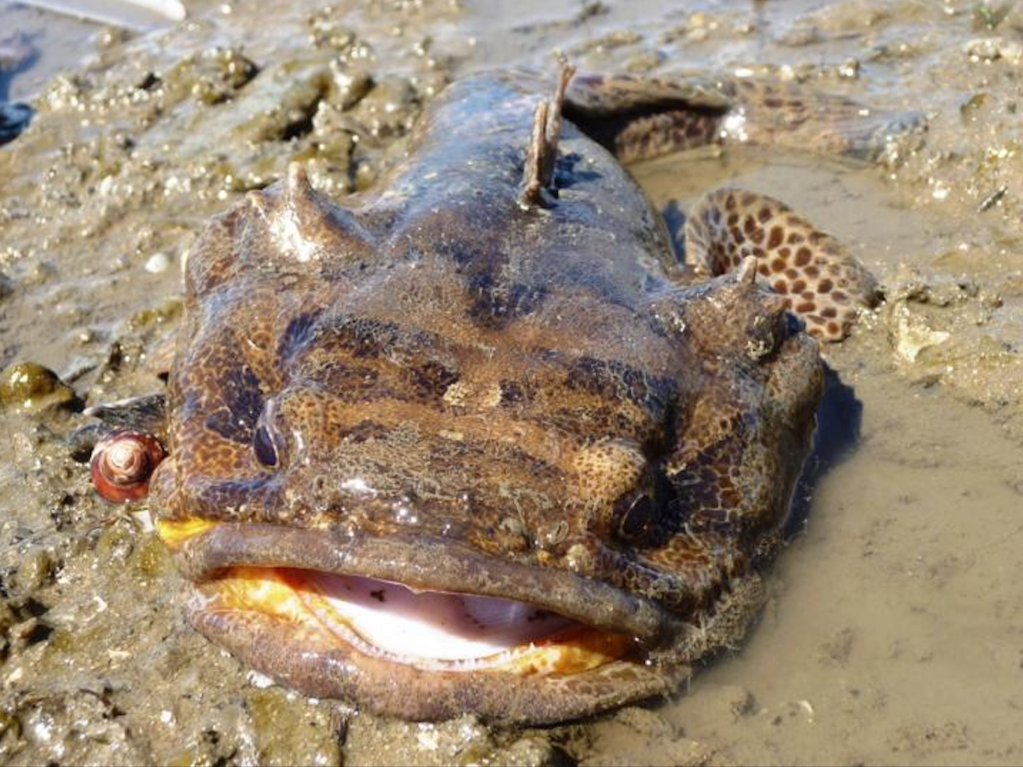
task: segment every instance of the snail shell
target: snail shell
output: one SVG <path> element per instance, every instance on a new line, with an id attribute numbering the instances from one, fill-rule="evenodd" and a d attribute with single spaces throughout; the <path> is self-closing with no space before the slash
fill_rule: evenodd
<path id="1" fill-rule="evenodd" d="M 117 503 L 125 503 L 143 498 L 148 492 L 150 476 L 166 454 L 159 441 L 150 434 L 131 430 L 119 430 L 108 435 L 96 444 L 91 457 L 90 466 L 93 483 L 98 493 L 107 500 Z"/>

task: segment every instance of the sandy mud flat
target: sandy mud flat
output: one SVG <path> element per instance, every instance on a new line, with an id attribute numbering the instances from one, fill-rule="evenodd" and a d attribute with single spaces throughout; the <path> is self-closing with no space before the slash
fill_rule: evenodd
<path id="1" fill-rule="evenodd" d="M 57 373 L 35 392 L 0 390 L 0 764 L 336 764 L 1015 764 L 1023 760 L 1023 594 L 1015 580 L 1023 538 L 1023 172 L 1023 3 L 910 0 L 637 2 L 355 1 L 333 5 L 190 3 L 192 21 L 145 38 L 75 22 L 41 31 L 46 17 L 0 5 L 0 26 L 19 24 L 45 47 L 77 39 L 70 61 L 48 53 L 10 85 L 38 111 L 29 131 L 0 150 L 0 367 L 31 360 Z M 139 509 L 115 509 L 93 496 L 82 455 L 66 437 L 85 422 L 80 407 L 159 389 L 151 361 L 173 334 L 180 309 L 180 266 L 209 216 L 281 176 L 290 159 L 306 160 L 315 185 L 338 197 L 373 184 L 426 102 L 455 76 L 488 66 L 549 67 L 556 48 L 585 69 L 643 72 L 740 71 L 809 83 L 880 106 L 921 110 L 931 117 L 927 136 L 870 167 L 750 147 L 695 151 L 636 167 L 636 174 L 661 208 L 684 207 L 713 185 L 736 184 L 778 196 L 844 241 L 885 285 L 886 302 L 844 344 L 826 350 L 834 375 L 821 416 L 821 436 L 790 547 L 770 572 L 770 605 L 746 643 L 700 671 L 686 695 L 579 724 L 526 731 L 491 729 L 470 717 L 435 726 L 383 721 L 330 701 L 311 701 L 268 682 L 195 633 L 182 618 L 183 584 Z"/>

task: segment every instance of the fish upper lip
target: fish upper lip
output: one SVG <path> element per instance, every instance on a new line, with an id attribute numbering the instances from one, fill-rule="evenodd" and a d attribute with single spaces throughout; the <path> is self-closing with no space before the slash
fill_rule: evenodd
<path id="1" fill-rule="evenodd" d="M 347 538 L 321 530 L 285 527 L 263 523 L 232 522 L 219 524 L 184 541 L 174 555 L 182 575 L 197 583 L 212 579 L 221 571 L 232 566 L 289 567 L 360 576 L 403 584 L 409 588 L 496 597 L 530 603 L 601 630 L 630 635 L 649 646 L 658 646 L 678 635 L 685 625 L 683 620 L 651 600 L 627 592 L 615 586 L 565 570 L 533 567 L 499 559 L 459 543 L 437 538 Z"/>

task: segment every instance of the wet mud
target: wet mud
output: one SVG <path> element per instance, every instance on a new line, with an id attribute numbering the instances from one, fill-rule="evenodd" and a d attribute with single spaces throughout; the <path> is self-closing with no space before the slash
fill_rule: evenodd
<path id="1" fill-rule="evenodd" d="M 329 7 L 305 2 L 256 7 L 196 2 L 186 25 L 142 38 L 95 26 L 61 74 L 19 74 L 9 91 L 38 112 L 26 132 L 0 150 L 0 581 L 0 762 L 7 764 L 548 764 L 1013 764 L 1022 759 L 1023 600 L 1015 581 L 1023 535 L 1023 136 L 1018 112 L 1023 71 L 1023 3 L 940 0 L 871 0 L 685 3 L 684 9 L 653 2 L 473 2 L 364 0 Z M 339 196 L 370 185 L 402 150 L 404 136 L 424 103 L 455 76 L 487 66 L 549 67 L 553 50 L 563 50 L 580 68 L 642 72 L 739 71 L 807 82 L 878 106 L 923 110 L 931 117 L 927 136 L 870 167 L 753 147 L 697 150 L 634 169 L 660 208 L 682 212 L 708 188 L 730 183 L 777 196 L 841 239 L 882 281 L 887 299 L 845 343 L 826 349 L 832 382 L 808 481 L 801 492 L 791 543 L 769 575 L 770 602 L 747 642 L 702 668 L 685 694 L 582 723 L 540 730 L 494 730 L 469 717 L 434 726 L 381 720 L 331 701 L 310 700 L 272 684 L 196 634 L 181 617 L 184 587 L 141 507 L 112 507 L 94 496 L 82 447 L 69 437 L 86 422 L 82 407 L 155 391 L 180 309 L 180 267 L 206 219 L 248 191 L 276 180 L 292 159 L 304 159 L 318 188 Z M 0 16 L 30 25 L 34 16 L 3 7 Z"/>

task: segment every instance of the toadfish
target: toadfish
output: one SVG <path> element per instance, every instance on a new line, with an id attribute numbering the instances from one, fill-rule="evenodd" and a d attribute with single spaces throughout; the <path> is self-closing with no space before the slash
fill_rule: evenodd
<path id="1" fill-rule="evenodd" d="M 772 197 L 737 189 L 712 190 L 687 213 L 684 261 L 676 256 L 664 223 L 622 164 L 704 144 L 748 141 L 865 158 L 920 122 L 916 115 L 880 112 L 799 87 L 753 80 L 577 75 L 565 64 L 555 81 L 522 72 L 484 72 L 453 84 L 423 113 L 407 156 L 377 189 L 334 201 L 312 188 L 301 166 L 291 165 L 284 180 L 249 196 L 211 222 L 187 263 L 185 308 L 166 398 L 168 456 L 147 479 L 156 528 L 194 588 L 188 609 L 192 624 L 257 669 L 307 695 L 347 699 L 378 713 L 416 720 L 442 719 L 469 712 L 503 723 L 546 723 L 576 718 L 677 689 L 713 644 L 707 633 L 745 626 L 755 611 L 759 569 L 778 550 L 794 489 L 811 444 L 823 378 L 818 343 L 841 340 L 878 295 L 874 279 L 836 240 Z"/>

